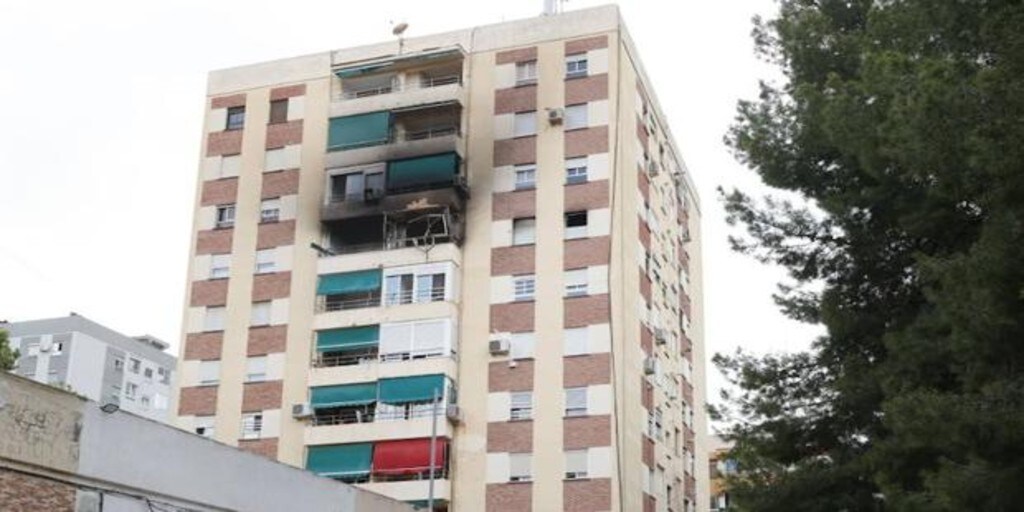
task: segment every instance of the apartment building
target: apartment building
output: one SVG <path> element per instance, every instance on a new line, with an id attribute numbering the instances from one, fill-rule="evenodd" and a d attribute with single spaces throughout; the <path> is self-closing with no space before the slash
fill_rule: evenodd
<path id="1" fill-rule="evenodd" d="M 123 410 L 154 420 L 167 423 L 172 419 L 172 391 L 177 362 L 175 357 L 165 352 L 168 347 L 167 343 L 148 335 L 129 337 L 73 312 L 65 317 L 0 324 L 0 329 L 8 330 L 12 348 L 20 351 L 14 372 L 24 377 L 72 391 L 97 402 L 117 404 Z"/>
<path id="2" fill-rule="evenodd" d="M 214 71 L 209 80 L 180 368 L 178 426 L 398 499 L 440 510 L 690 511 L 708 501 L 699 208 L 694 186 L 616 7 L 601 7 Z"/>

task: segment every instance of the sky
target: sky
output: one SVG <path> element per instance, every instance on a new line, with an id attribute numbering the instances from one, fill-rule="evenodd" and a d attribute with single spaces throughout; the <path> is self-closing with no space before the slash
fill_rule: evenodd
<path id="1" fill-rule="evenodd" d="M 171 343 L 175 354 L 179 343 L 207 74 L 209 70 L 389 40 L 391 22 L 407 21 L 409 37 L 539 15 L 544 1 L 394 0 L 358 3 L 293 0 L 285 3 L 260 0 L 94 1 L 3 0 L 0 4 L 0 94 L 5 100 L 0 135 L 0 318 L 13 321 L 59 316 L 74 311 L 131 336 L 147 332 Z M 820 329 L 785 319 L 770 299 L 784 273 L 729 250 L 722 206 L 715 189 L 738 187 L 754 194 L 766 192 L 755 174 L 738 163 L 722 140 L 734 117 L 737 99 L 756 97 L 758 80 L 778 73 L 754 57 L 750 33 L 754 14 L 770 15 L 776 5 L 770 0 L 693 1 L 622 0 L 619 5 L 701 197 L 705 266 L 706 354 L 732 353 L 738 346 L 755 353 L 803 349 Z M 725 381 L 709 366 L 709 400 L 714 400 Z M 571 0 L 564 5 L 569 11 L 609 3 L 604 1 Z"/>

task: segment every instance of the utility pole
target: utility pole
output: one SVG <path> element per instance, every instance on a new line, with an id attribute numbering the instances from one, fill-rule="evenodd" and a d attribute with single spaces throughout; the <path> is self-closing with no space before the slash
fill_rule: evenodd
<path id="1" fill-rule="evenodd" d="M 434 491 L 435 469 L 437 430 L 438 402 L 440 398 L 436 387 L 433 392 L 432 411 L 432 428 L 430 441 L 429 460 L 429 472 L 428 493 L 427 508 L 429 512 L 434 512 Z"/>

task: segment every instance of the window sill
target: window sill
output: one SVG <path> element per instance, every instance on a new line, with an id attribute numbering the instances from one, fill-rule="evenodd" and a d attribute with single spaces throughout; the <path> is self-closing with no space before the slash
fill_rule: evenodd
<path id="1" fill-rule="evenodd" d="M 568 127 L 563 128 L 563 132 L 572 132 L 586 130 L 590 128 L 591 128 L 588 124 L 587 126 L 575 127 L 570 128 Z"/>
<path id="2" fill-rule="evenodd" d="M 590 481 L 592 477 L 587 477 L 567 478 L 563 478 L 563 482 L 587 481 Z"/>
<path id="3" fill-rule="evenodd" d="M 230 224 L 232 225 L 215 225 L 212 230 L 214 231 L 229 230 L 234 228 L 234 224 Z"/>
<path id="4" fill-rule="evenodd" d="M 588 73 L 581 73 L 579 74 L 565 75 L 564 80 L 567 81 L 576 80 L 590 77 L 591 75 Z"/>
<path id="5" fill-rule="evenodd" d="M 222 329 L 216 329 L 204 330 L 198 332 L 204 334 L 218 333 L 222 333 L 226 330 Z"/>
<path id="6" fill-rule="evenodd" d="M 219 381 L 215 382 L 200 383 L 193 387 L 202 388 L 206 388 L 215 387 L 219 386 Z"/>
<path id="7" fill-rule="evenodd" d="M 519 81 L 518 80 L 512 88 L 519 88 L 536 87 L 538 84 L 538 79 L 534 78 L 536 79 L 531 79 Z"/>
<path id="8" fill-rule="evenodd" d="M 567 181 L 565 182 L 565 186 L 570 187 L 568 186 L 583 185 L 590 183 L 590 179 L 587 180 L 571 182 Z"/>
<path id="9" fill-rule="evenodd" d="M 587 357 L 595 354 L 591 353 L 587 352 L 589 353 L 569 354 L 563 355 L 563 358 L 578 358 Z"/>
<path id="10" fill-rule="evenodd" d="M 537 133 L 530 133 L 532 134 L 513 135 L 512 139 L 514 140 L 521 139 L 536 138 L 537 137 Z"/>
<path id="11" fill-rule="evenodd" d="M 242 131 L 244 128 L 244 124 L 243 126 L 232 128 L 226 128 L 222 131 L 225 132 L 229 132 Z"/>
<path id="12" fill-rule="evenodd" d="M 534 184 L 535 185 L 523 186 L 517 186 L 511 191 L 513 192 L 530 191 L 535 191 L 536 189 L 536 185 Z"/>
<path id="13" fill-rule="evenodd" d="M 258 225 L 275 224 L 281 222 L 280 218 L 276 219 L 270 220 L 265 220 L 261 219 Z"/>
<path id="14" fill-rule="evenodd" d="M 529 247 L 534 246 L 537 244 L 535 242 L 523 243 L 516 243 L 512 242 L 511 247 Z"/>
<path id="15" fill-rule="evenodd" d="M 263 379 L 261 380 L 248 380 L 243 382 L 244 385 L 255 384 L 259 384 L 269 382 L 271 381 L 267 379 Z"/>
<path id="16" fill-rule="evenodd" d="M 280 173 L 290 169 L 285 168 L 282 168 L 278 169 L 267 169 L 263 170 L 263 174 L 269 174 Z"/>
<path id="17" fill-rule="evenodd" d="M 210 277 L 206 280 L 208 281 L 225 281 L 229 279 L 229 275 L 224 277 Z"/>
<path id="18" fill-rule="evenodd" d="M 513 485 L 529 485 L 533 483 L 533 481 L 531 480 L 521 480 L 515 481 L 509 480 L 506 484 Z"/>
<path id="19" fill-rule="evenodd" d="M 515 298 L 510 302 L 519 304 L 524 303 L 532 303 L 536 302 L 536 298 L 529 298 L 515 299 Z"/>
<path id="20" fill-rule="evenodd" d="M 528 418 L 511 418 L 506 422 L 511 423 L 517 423 L 532 422 L 534 418 L 530 417 Z"/>
<path id="21" fill-rule="evenodd" d="M 586 235 L 582 236 L 565 237 L 564 239 L 565 241 L 582 240 L 584 240 L 590 238 L 592 238 Z"/>
<path id="22" fill-rule="evenodd" d="M 567 295 L 563 296 L 564 299 L 576 299 L 589 297 L 591 296 L 590 292 L 585 294 Z"/>

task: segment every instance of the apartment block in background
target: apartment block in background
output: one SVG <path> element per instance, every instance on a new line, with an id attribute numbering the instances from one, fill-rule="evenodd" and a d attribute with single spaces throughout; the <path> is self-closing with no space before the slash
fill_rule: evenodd
<path id="1" fill-rule="evenodd" d="M 20 352 L 14 372 L 25 377 L 72 391 L 97 402 L 118 404 L 123 410 L 161 422 L 170 422 L 173 385 L 177 362 L 175 357 L 165 352 L 168 347 L 167 343 L 148 335 L 129 337 L 79 315 L 73 313 L 66 317 L 0 324 L 0 329 L 8 330 L 12 348 Z"/>
<path id="2" fill-rule="evenodd" d="M 214 71 L 209 80 L 181 358 L 177 422 L 180 427 L 398 499 L 424 505 L 432 487 L 436 510 L 692 511 L 708 501 L 699 206 L 693 185 L 616 7 L 602 7 Z"/>

